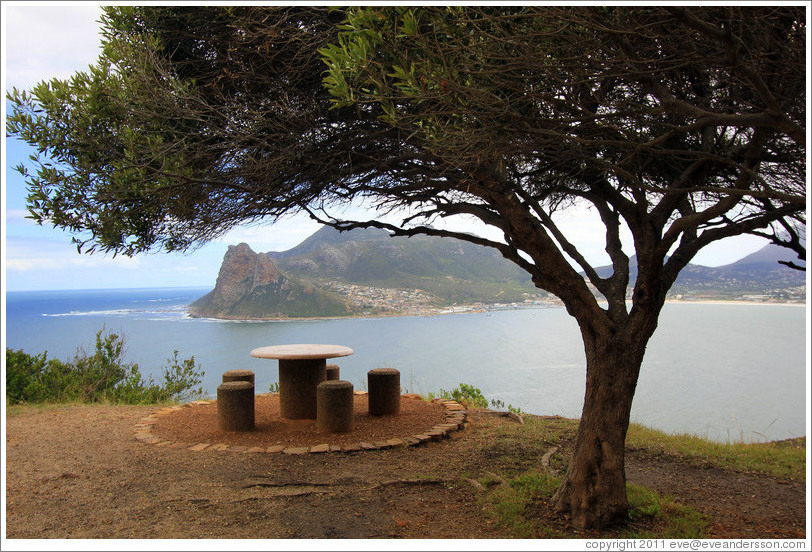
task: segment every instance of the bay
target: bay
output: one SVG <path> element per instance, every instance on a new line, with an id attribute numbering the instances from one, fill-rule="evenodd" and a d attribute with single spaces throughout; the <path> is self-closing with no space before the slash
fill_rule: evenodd
<path id="1" fill-rule="evenodd" d="M 226 321 L 188 318 L 186 305 L 208 291 L 205 287 L 131 290 L 11 292 L 6 295 L 6 347 L 36 354 L 48 350 L 48 358 L 71 359 L 80 345 L 91 353 L 96 333 L 102 329 L 127 336 L 127 359 L 157 379 L 176 349 L 181 359 L 193 356 L 205 374 L 204 389 L 213 396 L 224 370 L 249 369 L 256 373 L 257 392 L 266 392 L 277 379 L 277 362 L 249 357 L 255 347 L 293 343 L 328 343 L 350 346 L 356 353 L 338 360 L 342 377 L 363 391 L 368 369 L 392 366 L 400 370 L 403 390 L 424 394 L 454 389 L 462 382 L 479 388 L 489 400 L 498 400 L 532 414 L 578 417 L 584 400 L 585 359 L 578 326 L 563 308 L 527 308 L 429 316 L 273 321 Z M 658 329 L 648 347 L 632 409 L 632 421 L 671 433 L 691 433 L 719 441 L 759 442 L 806 435 L 808 375 L 806 341 L 806 309 L 800 305 L 685 303 L 668 303 L 663 311 Z"/>

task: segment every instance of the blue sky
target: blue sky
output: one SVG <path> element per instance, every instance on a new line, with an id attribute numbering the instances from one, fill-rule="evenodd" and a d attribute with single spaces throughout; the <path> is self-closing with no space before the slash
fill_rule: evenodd
<path id="1" fill-rule="evenodd" d="M 318 225 L 304 217 L 292 217 L 277 224 L 239 228 L 191 253 L 183 254 L 154 253 L 128 258 L 123 256 L 78 254 L 69 234 L 60 230 L 39 226 L 25 218 L 25 183 L 13 167 L 27 161 L 32 149 L 15 138 L 5 138 L 3 146 L 4 171 L 3 176 L 3 286 L 5 291 L 150 287 L 213 286 L 223 257 L 229 244 L 246 242 L 256 251 L 285 250 L 295 246 L 318 229 Z M 3 90 L 28 89 L 41 80 L 69 77 L 74 71 L 83 70 L 97 58 L 99 45 L 98 28 L 99 6 L 87 3 L 2 2 Z M 608 259 L 602 249 L 603 227 L 595 217 L 576 212 L 560 220 L 564 232 L 582 249 L 586 258 L 600 265 Z M 694 260 L 698 264 L 713 266 L 732 262 L 762 247 L 765 242 L 757 238 L 744 237 L 723 241 L 705 250 Z M 466 221 L 456 221 L 450 227 L 496 236 Z"/>

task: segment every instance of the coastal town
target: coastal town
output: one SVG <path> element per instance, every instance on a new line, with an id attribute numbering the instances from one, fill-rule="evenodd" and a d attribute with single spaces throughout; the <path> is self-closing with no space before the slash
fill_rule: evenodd
<path id="1" fill-rule="evenodd" d="M 392 314 L 425 316 L 430 315 L 526 308 L 561 307 L 562 303 L 556 298 L 546 293 L 526 294 L 524 300 L 509 302 L 476 302 L 462 305 L 458 304 L 442 305 L 434 295 L 419 289 L 399 289 L 349 284 L 336 281 L 330 281 L 324 284 L 323 289 L 339 294 L 353 306 L 361 310 L 364 315 Z M 806 299 L 805 286 L 797 287 L 768 289 L 761 293 L 745 293 L 741 292 L 726 294 L 716 292 L 688 291 L 681 293 L 673 293 L 668 296 L 669 301 L 699 302 L 704 301 L 723 301 L 771 304 L 804 304 Z"/>
<path id="2" fill-rule="evenodd" d="M 757 289 L 743 289 L 733 281 L 704 287 L 700 286 L 692 287 L 679 286 L 669 292 L 667 296 L 668 301 L 698 302 L 703 301 L 730 301 L 754 303 L 795 304 L 804 304 L 806 300 L 806 286 L 772 287 L 768 286 Z M 596 297 L 600 297 L 599 292 L 591 284 L 587 284 L 590 289 Z M 627 292 L 627 299 L 632 300 L 633 288 L 630 286 Z"/>
<path id="3" fill-rule="evenodd" d="M 431 309 L 432 305 L 437 300 L 434 296 L 418 289 L 396 289 L 350 284 L 333 281 L 328 281 L 322 289 L 336 293 L 346 298 L 352 306 L 363 310 L 369 313 L 379 311 L 418 312 Z"/>
<path id="4" fill-rule="evenodd" d="M 398 289 L 348 284 L 335 281 L 328 281 L 323 288 L 345 297 L 355 307 L 362 309 L 365 315 L 393 313 L 394 314 L 427 315 L 445 314 L 526 307 L 559 306 L 560 302 L 544 293 L 528 294 L 522 302 L 494 303 L 475 302 L 464 305 L 438 305 L 438 297 L 419 289 Z"/>

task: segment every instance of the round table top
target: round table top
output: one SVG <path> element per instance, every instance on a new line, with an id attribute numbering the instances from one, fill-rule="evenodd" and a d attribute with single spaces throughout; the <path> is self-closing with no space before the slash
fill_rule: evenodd
<path id="1" fill-rule="evenodd" d="M 269 359 L 299 360 L 308 359 L 322 359 L 347 356 L 354 353 L 353 349 L 344 346 L 324 344 L 291 344 L 289 345 L 283 345 L 262 347 L 252 350 L 250 354 L 253 357 Z"/>

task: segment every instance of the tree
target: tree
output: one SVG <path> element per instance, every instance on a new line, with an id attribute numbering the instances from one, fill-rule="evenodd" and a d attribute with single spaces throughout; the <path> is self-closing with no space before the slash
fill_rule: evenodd
<path id="1" fill-rule="evenodd" d="M 667 293 L 680 271 L 709 243 L 746 233 L 763 235 L 805 258 L 805 13 L 802 7 L 590 7 L 266 8 L 117 7 L 106 10 L 103 53 L 97 65 L 69 80 L 40 84 L 30 93 L 13 91 L 9 129 L 41 150 L 39 171 L 27 175 L 31 216 L 75 232 L 90 231 L 78 246 L 130 254 L 156 248 L 187 249 L 237 225 L 301 211 L 340 230 L 376 226 L 396 235 L 428 234 L 455 238 L 495 248 L 530 274 L 535 285 L 559 297 L 581 328 L 587 362 L 584 407 L 566 479 L 553 500 L 577 528 L 602 527 L 625 519 L 627 508 L 623 449 L 633 397 L 647 343 L 654 332 Z M 613 274 L 602 278 L 556 224 L 556 213 L 578 204 L 590 206 L 602 219 Z M 504 232 L 504 242 L 437 228 L 432 222 L 459 215 L 471 216 Z M 349 221 L 331 215 L 336 207 L 356 199 L 371 200 L 388 217 Z M 638 277 L 630 282 L 630 256 L 622 246 L 633 248 Z M 622 243 L 623 229 L 632 236 L 631 244 Z"/>

